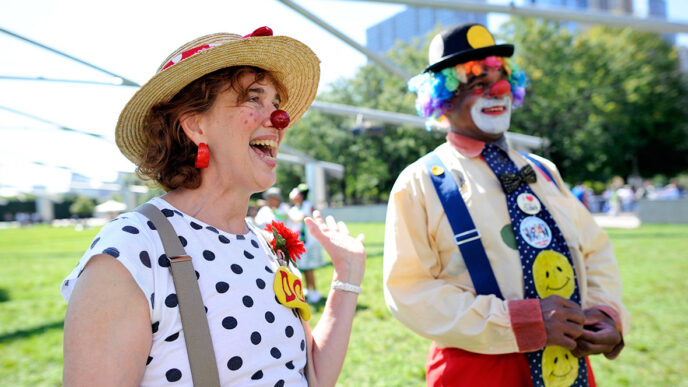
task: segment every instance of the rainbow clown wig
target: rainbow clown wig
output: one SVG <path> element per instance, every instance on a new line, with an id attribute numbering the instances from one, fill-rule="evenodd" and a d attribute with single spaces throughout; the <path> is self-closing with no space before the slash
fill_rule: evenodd
<path id="1" fill-rule="evenodd" d="M 437 72 L 427 71 L 412 78 L 408 81 L 408 89 L 418 95 L 415 104 L 418 115 L 427 118 L 426 125 L 428 130 L 433 126 L 448 127 L 449 123 L 444 113 L 449 109 L 449 101 L 461 84 L 467 83 L 469 75 L 479 75 L 486 72 L 488 68 L 504 68 L 508 76 L 508 81 L 511 87 L 512 99 L 512 108 L 516 109 L 522 104 L 526 93 L 525 89 L 529 81 L 524 72 L 520 70 L 516 63 L 508 58 L 495 56 L 489 56 L 483 59 L 470 61 L 445 68 Z"/>

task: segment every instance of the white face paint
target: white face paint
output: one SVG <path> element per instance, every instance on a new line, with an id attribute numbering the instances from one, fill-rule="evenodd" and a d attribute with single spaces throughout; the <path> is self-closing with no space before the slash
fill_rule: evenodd
<path id="1" fill-rule="evenodd" d="M 482 97 L 476 101 L 471 108 L 470 113 L 473 120 L 478 129 L 486 133 L 493 134 L 499 134 L 508 130 L 510 125 L 511 107 L 511 95 L 496 99 L 491 99 Z"/>

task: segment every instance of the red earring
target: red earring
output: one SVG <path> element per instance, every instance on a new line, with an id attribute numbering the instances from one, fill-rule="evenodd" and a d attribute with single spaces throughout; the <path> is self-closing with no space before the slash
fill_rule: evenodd
<path id="1" fill-rule="evenodd" d="M 207 168 L 209 164 L 209 149 L 206 143 L 198 143 L 198 149 L 197 154 L 195 162 L 195 167 L 199 169 Z"/>
<path id="2" fill-rule="evenodd" d="M 289 115 L 286 111 L 280 110 L 276 110 L 272 112 L 270 118 L 271 122 L 274 128 L 279 129 L 283 129 L 287 127 L 290 123 L 290 119 Z"/>

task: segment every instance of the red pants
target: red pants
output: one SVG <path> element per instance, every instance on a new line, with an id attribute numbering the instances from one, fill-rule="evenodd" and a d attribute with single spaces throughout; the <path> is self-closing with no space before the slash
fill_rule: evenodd
<path id="1" fill-rule="evenodd" d="M 512 387 L 532 387 L 532 383 L 529 366 L 525 354 L 516 353 L 493 355 L 487 355 L 474 353 L 455 348 L 438 348 L 433 341 L 430 348 L 426 365 L 426 380 L 427 386 L 437 387 L 462 386 L 501 387 L 505 386 Z M 590 387 L 596 386 L 589 360 L 585 358 L 588 370 L 588 381 Z"/>

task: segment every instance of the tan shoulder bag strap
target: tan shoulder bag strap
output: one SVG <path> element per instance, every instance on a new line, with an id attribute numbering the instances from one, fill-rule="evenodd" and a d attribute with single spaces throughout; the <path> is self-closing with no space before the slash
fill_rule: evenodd
<path id="1" fill-rule="evenodd" d="M 149 218 L 154 225 L 161 239 L 167 257 L 170 262 L 170 268 L 175 286 L 192 376 L 194 386 L 201 387 L 220 387 L 218 370 L 204 306 L 192 262 L 191 257 L 187 255 L 172 225 L 157 207 L 149 203 L 145 203 L 134 210 Z"/>

